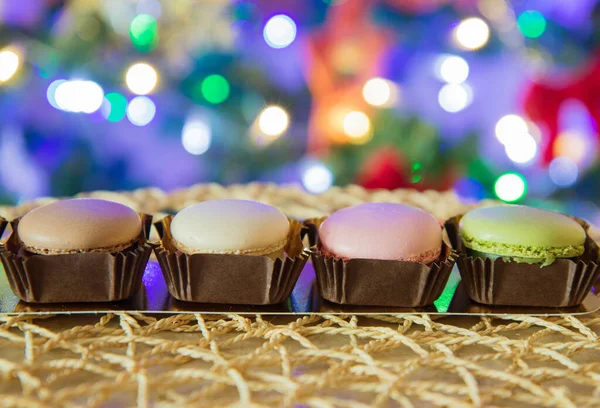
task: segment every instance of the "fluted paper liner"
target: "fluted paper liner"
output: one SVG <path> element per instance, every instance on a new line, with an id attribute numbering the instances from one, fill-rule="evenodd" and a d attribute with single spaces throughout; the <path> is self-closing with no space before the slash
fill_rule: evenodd
<path id="1" fill-rule="evenodd" d="M 550 265 L 542 267 L 538 264 L 530 264 L 505 261 L 501 258 L 494 259 L 469 256 L 459 234 L 460 215 L 446 221 L 445 226 L 453 248 L 460 254 L 457 263 L 461 277 L 466 286 L 468 295 L 473 301 L 488 305 L 545 307 L 569 307 L 581 304 L 600 275 L 600 269 L 598 265 L 599 248 L 587 234 L 588 225 L 582 220 L 575 218 L 586 230 L 586 237 L 584 253 L 575 259 L 557 259 Z"/>
<path id="2" fill-rule="evenodd" d="M 18 236 L 18 219 L 12 220 L 11 225 L 13 230 L 5 245 L 0 243 L 0 257 L 11 289 L 16 296 L 23 301 L 30 303 L 110 302 L 126 299 L 135 294 L 140 288 L 145 267 L 152 252 L 152 245 L 147 242 L 148 233 L 152 224 L 152 216 L 144 214 L 139 214 L 142 220 L 142 229 L 136 243 L 124 250 L 116 253 L 100 252 L 89 252 L 73 254 L 45 255 L 30 253 L 23 248 Z"/>
<path id="3" fill-rule="evenodd" d="M 227 254 L 186 254 L 177 250 L 173 244 L 170 227 L 173 216 L 168 216 L 154 224 L 161 238 L 160 245 L 155 248 L 155 253 L 162 270 L 170 294 L 176 299 L 189 302 L 223 304 L 266 305 L 281 303 L 289 297 L 309 255 L 304 249 L 301 239 L 302 224 L 295 220 L 289 218 L 290 228 L 283 258 L 272 259 L 267 256 L 262 256 Z"/>
<path id="4" fill-rule="evenodd" d="M 422 263 L 403 261 L 367 259 L 353 258 L 346 261 L 321 252 L 318 240 L 318 229 L 324 218 L 307 221 L 311 232 L 312 258 L 320 294 L 323 298 L 333 303 L 363 306 L 414 307 L 423 307 L 432 304 L 441 294 L 447 282 L 455 262 L 456 255 L 446 243 L 442 243 L 443 247 L 439 258 L 430 265 Z"/>

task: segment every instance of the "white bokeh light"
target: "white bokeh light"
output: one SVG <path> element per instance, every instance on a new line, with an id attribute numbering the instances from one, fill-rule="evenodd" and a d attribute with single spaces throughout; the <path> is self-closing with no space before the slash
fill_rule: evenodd
<path id="1" fill-rule="evenodd" d="M 477 17 L 471 17 L 463 20 L 459 23 L 454 32 L 454 38 L 458 45 L 465 49 L 474 50 L 481 48 L 488 42 L 490 34 L 489 26 L 485 21 Z"/>
<path id="2" fill-rule="evenodd" d="M 209 149 L 211 141 L 212 133 L 210 126 L 204 121 L 200 119 L 190 119 L 184 126 L 182 133 L 182 144 L 186 151 L 194 155 L 200 155 L 204 153 Z"/>
<path id="3" fill-rule="evenodd" d="M 446 111 L 452 113 L 459 112 L 469 106 L 472 101 L 472 92 L 469 86 L 463 83 L 464 84 L 448 84 L 443 86 L 440 90 L 438 96 L 438 101 L 441 107 Z"/>
<path id="4" fill-rule="evenodd" d="M 317 194 L 322 193 L 329 189 L 333 182 L 333 176 L 331 171 L 326 166 L 318 162 L 307 165 L 302 175 L 302 184 L 309 192 Z"/>
<path id="5" fill-rule="evenodd" d="M 371 129 L 371 123 L 369 118 L 364 112 L 358 111 L 351 111 L 344 116 L 343 121 L 343 130 L 349 137 L 354 138 L 362 138 L 367 135 L 368 135 Z"/>
<path id="6" fill-rule="evenodd" d="M 287 130 L 289 123 L 289 117 L 286 111 L 278 106 L 269 106 L 262 111 L 259 115 L 258 122 L 259 129 L 266 135 L 271 136 L 278 136 Z"/>
<path id="7" fill-rule="evenodd" d="M 60 109 L 65 111 L 77 113 L 92 113 L 100 109 L 104 99 L 104 93 L 101 87 L 96 83 L 92 81 L 82 80 L 71 80 L 69 81 L 61 81 L 57 83 L 52 83 L 49 88 L 47 93 L 54 89 L 54 97 L 48 96 L 49 102 Z"/>
<path id="8" fill-rule="evenodd" d="M 365 100 L 369 105 L 380 107 L 390 106 L 394 102 L 396 90 L 394 84 L 382 78 L 372 78 L 365 83 L 362 92 Z"/>
<path id="9" fill-rule="evenodd" d="M 19 57 L 14 51 L 8 50 L 0 51 L 0 82 L 4 82 L 9 80 L 17 71 L 19 67 Z"/>
<path id="10" fill-rule="evenodd" d="M 59 79 L 54 81 L 48 86 L 46 96 L 47 94 L 47 99 L 51 106 L 55 108 L 56 109 L 61 109 L 57 103 L 56 100 L 56 91 L 59 86 L 63 83 L 67 82 L 67 81 L 63 79 Z"/>
<path id="11" fill-rule="evenodd" d="M 297 30 L 296 25 L 292 19 L 286 15 L 280 14 L 272 17 L 268 20 L 264 28 L 263 34 L 265 40 L 270 47 L 278 49 L 287 47 L 293 42 L 296 37 Z"/>
<path id="12" fill-rule="evenodd" d="M 548 169 L 550 178 L 554 184 L 560 187 L 568 187 L 573 185 L 577 180 L 579 171 L 576 163 L 568 157 L 564 156 L 560 156 L 553 159 L 550 164 Z"/>
<path id="13" fill-rule="evenodd" d="M 156 107 L 153 101 L 147 97 L 143 96 L 139 96 L 132 99 L 127 106 L 127 109 L 126 113 L 128 118 L 131 123 L 137 126 L 144 126 L 150 123 L 154 117 L 156 113 Z"/>
<path id="14" fill-rule="evenodd" d="M 156 87 L 158 79 L 158 75 L 155 69 L 147 63 L 138 63 L 131 66 L 126 73 L 125 80 L 128 88 L 134 93 L 140 95 L 145 95 L 151 92 Z"/>
<path id="15" fill-rule="evenodd" d="M 505 151 L 510 160 L 519 164 L 525 164 L 531 162 L 536 156 L 538 148 L 536 141 L 532 135 L 525 133 L 516 138 L 511 139 L 511 142 L 505 145 Z"/>
<path id="16" fill-rule="evenodd" d="M 528 126 L 526 122 L 522 117 L 513 114 L 509 114 L 502 117 L 497 123 L 495 127 L 495 134 L 497 138 L 501 143 L 505 145 L 515 138 L 517 138 L 524 134 L 528 133 Z"/>
<path id="17" fill-rule="evenodd" d="M 437 73 L 440 79 L 451 84 L 459 84 L 463 82 L 468 78 L 469 72 L 469 64 L 461 57 L 453 55 L 444 55 L 438 59 L 437 65 Z"/>
<path id="18" fill-rule="evenodd" d="M 526 191 L 526 185 L 524 180 L 516 174 L 510 173 L 502 175 L 498 178 L 495 184 L 494 189 L 497 196 L 502 200 L 508 202 L 512 202 L 518 200 L 523 197 Z"/>

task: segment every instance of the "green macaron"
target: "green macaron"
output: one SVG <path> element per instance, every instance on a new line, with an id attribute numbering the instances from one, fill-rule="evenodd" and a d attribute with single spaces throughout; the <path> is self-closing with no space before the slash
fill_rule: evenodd
<path id="1" fill-rule="evenodd" d="M 569 217 L 559 213 L 520 205 L 509 205 L 478 208 L 467 213 L 462 218 L 459 225 L 460 236 L 464 244 L 469 250 L 469 254 L 473 256 L 496 258 L 500 257 L 514 262 L 541 263 L 543 267 L 549 265 L 559 258 L 571 258 L 579 256 L 584 252 L 584 245 L 586 238 L 586 233 L 583 227 L 576 221 Z"/>

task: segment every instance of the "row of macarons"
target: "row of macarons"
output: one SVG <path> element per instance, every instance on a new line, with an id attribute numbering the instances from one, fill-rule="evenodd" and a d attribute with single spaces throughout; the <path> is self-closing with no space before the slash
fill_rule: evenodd
<path id="1" fill-rule="evenodd" d="M 110 301 L 123 299 L 135 294 L 140 287 L 145 266 L 153 250 L 159 262 L 171 295 L 180 300 L 205 303 L 278 304 L 289 296 L 307 260 L 312 256 L 321 297 L 339 304 L 416 307 L 430 305 L 441 293 L 456 262 L 470 298 L 484 304 L 531 306 L 573 306 L 581 303 L 600 273 L 597 247 L 587 235 L 585 224 L 562 214 L 524 206 L 502 206 L 482 207 L 441 223 L 432 215 L 418 208 L 396 203 L 367 203 L 342 209 L 323 219 L 299 221 L 289 218 L 272 206 L 248 200 L 216 200 L 197 203 L 155 223 L 161 240 L 150 243 L 151 217 L 134 211 L 125 205 L 100 199 L 66 199 L 41 206 L 12 222 L 13 231 L 6 243 L 0 246 L 0 256 L 12 290 L 23 301 L 40 303 Z M 307 232 L 313 246 L 309 249 L 304 238 Z M 449 237 L 451 247 L 444 241 L 444 233 Z"/>

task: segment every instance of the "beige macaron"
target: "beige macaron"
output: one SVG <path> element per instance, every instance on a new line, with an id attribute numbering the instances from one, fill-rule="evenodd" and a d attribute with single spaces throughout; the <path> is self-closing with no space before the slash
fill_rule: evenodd
<path id="1" fill-rule="evenodd" d="M 194 204 L 180 211 L 173 219 L 170 225 L 170 230 L 174 245 L 179 250 L 187 254 L 229 254 L 267 256 L 274 258 L 282 256 L 290 228 L 288 219 L 283 213 L 274 207 L 262 203 L 245 200 L 227 199 L 223 200 L 212 200 Z"/>
<path id="2" fill-rule="evenodd" d="M 138 238 L 142 228 L 141 219 L 135 211 L 125 205 L 101 199 L 84 198 L 55 201 L 37 208 L 24 215 L 18 224 L 18 235 L 22 245 L 29 252 L 46 255 L 54 255 L 93 252 L 119 252 L 131 246 Z"/>

